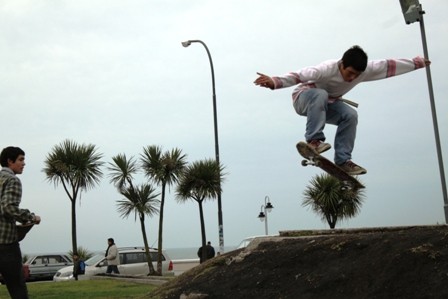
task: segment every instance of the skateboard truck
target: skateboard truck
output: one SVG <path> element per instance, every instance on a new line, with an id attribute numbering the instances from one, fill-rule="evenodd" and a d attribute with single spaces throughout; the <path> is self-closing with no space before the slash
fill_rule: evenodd
<path id="1" fill-rule="evenodd" d="M 309 159 L 304 159 L 301 161 L 301 165 L 305 167 L 309 165 L 316 166 L 318 167 L 319 166 L 319 162 L 314 160 L 312 157 L 307 158 Z"/>

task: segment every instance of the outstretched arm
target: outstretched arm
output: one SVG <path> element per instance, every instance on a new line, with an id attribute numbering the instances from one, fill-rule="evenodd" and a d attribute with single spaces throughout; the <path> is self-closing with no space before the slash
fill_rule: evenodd
<path id="1" fill-rule="evenodd" d="M 259 76 L 254 82 L 254 84 L 259 86 L 267 88 L 274 89 L 274 82 L 272 78 L 266 75 L 257 72 L 257 73 Z"/>
<path id="2" fill-rule="evenodd" d="M 369 61 L 366 71 L 364 72 L 362 76 L 365 76 L 363 81 L 369 81 L 378 80 L 400 75 L 422 68 L 429 66 L 431 64 L 431 60 L 418 56 L 411 59 L 385 59 L 379 60 Z"/>

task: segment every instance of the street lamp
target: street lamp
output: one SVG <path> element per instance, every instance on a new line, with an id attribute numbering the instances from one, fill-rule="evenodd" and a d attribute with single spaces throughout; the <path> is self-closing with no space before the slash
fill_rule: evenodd
<path id="1" fill-rule="evenodd" d="M 438 158 L 439 170 L 441 179 L 442 191 L 444 203 L 445 220 L 448 224 L 448 200 L 446 183 L 440 139 L 439 134 L 436 110 L 431 75 L 430 66 L 426 66 L 426 71 L 429 93 L 432 114 L 434 131 L 435 135 L 436 146 Z M 425 29 L 424 24 L 424 20 L 423 16 L 425 13 L 422 9 L 422 7 L 418 0 L 400 0 L 400 3 L 405 20 L 406 24 L 410 24 L 415 22 L 419 22 L 420 24 L 421 35 L 425 59 L 429 59 L 428 51 L 427 47 Z"/>
<path id="2" fill-rule="evenodd" d="M 212 96 L 213 106 L 214 128 L 215 150 L 215 158 L 218 165 L 220 165 L 219 154 L 218 130 L 217 115 L 216 99 L 215 86 L 215 80 L 213 64 L 211 55 L 209 50 L 207 46 L 203 41 L 199 40 L 188 40 L 181 43 L 183 47 L 189 47 L 193 43 L 199 43 L 203 45 L 207 53 L 209 59 L 211 71 L 212 83 Z M 219 241 L 220 253 L 224 253 L 224 244 L 223 225 L 222 208 L 221 195 L 221 191 L 219 191 L 217 199 L 218 203 L 218 214 L 219 236 Z"/>
<path id="3" fill-rule="evenodd" d="M 268 213 L 271 212 L 274 207 L 272 205 L 269 200 L 270 200 L 268 196 L 266 196 L 265 199 L 265 204 L 261 206 L 261 210 L 258 216 L 261 222 L 265 221 L 265 234 L 268 235 Z"/>

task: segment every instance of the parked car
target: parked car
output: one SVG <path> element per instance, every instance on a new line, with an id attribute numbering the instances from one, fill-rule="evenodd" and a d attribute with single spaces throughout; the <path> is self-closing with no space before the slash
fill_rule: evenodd
<path id="1" fill-rule="evenodd" d="M 256 236 L 253 236 L 247 237 L 241 241 L 239 245 L 238 245 L 236 249 L 246 248 L 252 241 L 256 239 L 260 239 L 272 237 L 279 236 L 277 235 L 260 235 Z"/>
<path id="2" fill-rule="evenodd" d="M 46 254 L 44 255 L 36 255 L 32 256 L 24 263 L 24 267 L 28 267 L 29 273 L 28 280 L 32 281 L 35 280 L 42 280 L 49 279 L 51 280 L 58 270 L 62 268 L 73 264 L 72 259 L 68 255 L 62 254 Z"/>
<path id="3" fill-rule="evenodd" d="M 256 238 L 259 237 L 264 237 L 262 236 L 250 236 L 252 237 L 248 237 L 244 239 L 243 239 L 237 247 L 237 249 L 243 248 L 247 247 L 250 243 L 252 241 Z"/>
<path id="4" fill-rule="evenodd" d="M 118 248 L 120 261 L 120 265 L 118 267 L 120 274 L 127 275 L 147 275 L 149 271 L 144 247 L 127 247 L 123 248 Z M 84 275 L 79 275 L 78 280 L 88 279 L 94 275 L 106 273 L 107 267 L 107 263 L 104 252 L 99 254 L 98 254 L 85 261 L 86 266 Z M 65 267 L 56 272 L 53 278 L 54 281 L 62 281 L 73 280 L 73 267 Z M 174 275 L 173 267 L 173 263 L 164 251 L 162 251 L 162 275 Z M 158 253 L 156 249 L 151 248 L 150 253 L 151 259 L 153 262 L 154 269 L 156 269 Z"/>

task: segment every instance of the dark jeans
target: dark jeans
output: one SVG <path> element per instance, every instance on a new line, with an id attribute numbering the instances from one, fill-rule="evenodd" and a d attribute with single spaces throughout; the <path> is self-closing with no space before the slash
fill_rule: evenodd
<path id="1" fill-rule="evenodd" d="M 112 273 L 120 274 L 118 269 L 117 265 L 109 265 L 108 264 L 106 273 L 110 274 L 110 273 L 114 272 Z"/>
<path id="2" fill-rule="evenodd" d="M 22 267 L 22 257 L 20 248 L 19 243 L 14 243 L 12 244 L 8 244 L 6 245 L 0 244 L 0 270 L 9 293 L 12 299 L 27 299 L 29 298 Z"/>

